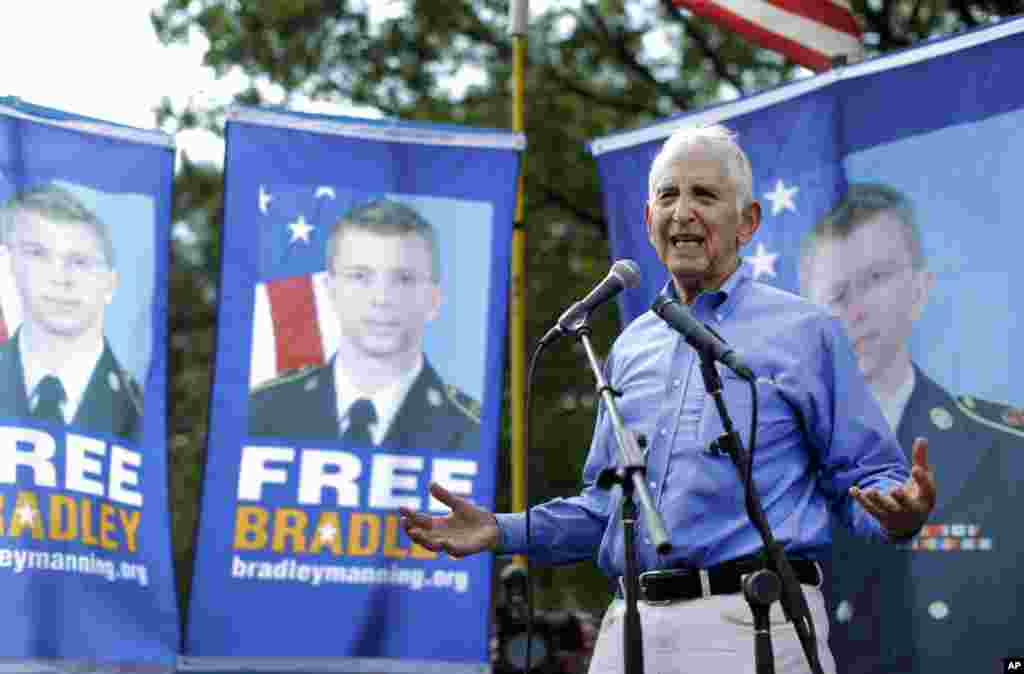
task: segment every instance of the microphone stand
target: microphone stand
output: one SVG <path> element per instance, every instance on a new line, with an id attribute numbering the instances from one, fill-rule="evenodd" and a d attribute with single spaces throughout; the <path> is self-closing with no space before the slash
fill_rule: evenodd
<path id="1" fill-rule="evenodd" d="M 777 600 L 781 601 L 785 614 L 794 625 L 809 666 L 814 674 L 823 674 L 818 656 L 813 622 L 801 586 L 780 544 L 775 541 L 755 487 L 752 475 L 752 454 L 744 450 L 739 434 L 735 431 L 722 394 L 722 384 L 711 354 L 698 349 L 701 371 L 706 390 L 714 399 L 725 432 L 710 447 L 715 452 L 726 452 L 736 466 L 744 486 L 746 511 L 752 524 L 761 536 L 764 546 L 766 568 L 744 576 L 742 583 L 743 593 L 753 613 L 755 633 L 755 671 L 759 674 L 774 674 L 774 661 L 770 630 L 770 604 Z M 754 427 L 756 433 L 756 388 L 754 388 Z M 751 387 L 756 387 L 756 383 L 750 380 Z"/>
<path id="2" fill-rule="evenodd" d="M 636 553 L 636 527 L 638 511 L 635 499 L 639 501 L 646 528 L 658 553 L 665 555 L 671 548 L 666 528 L 647 487 L 644 458 L 635 434 L 627 430 L 615 403 L 615 396 L 620 395 L 607 382 L 590 340 L 591 330 L 585 317 L 571 330 L 583 345 L 596 382 L 596 388 L 604 403 L 613 427 L 619 453 L 618 467 L 605 469 L 597 481 L 598 487 L 606 490 L 617 484 L 621 486 L 622 496 L 620 515 L 623 527 L 625 555 L 622 585 L 626 607 L 623 632 L 624 674 L 644 674 L 642 628 L 637 605 L 639 586 Z"/>

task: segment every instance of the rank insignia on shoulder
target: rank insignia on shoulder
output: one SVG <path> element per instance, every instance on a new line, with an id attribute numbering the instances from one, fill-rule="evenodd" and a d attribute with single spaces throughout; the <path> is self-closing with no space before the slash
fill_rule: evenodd
<path id="1" fill-rule="evenodd" d="M 252 388 L 251 393 L 256 393 L 280 386 L 286 384 L 298 382 L 304 378 L 308 377 L 319 369 L 317 366 L 309 365 L 299 368 L 285 371 L 276 377 L 259 384 Z M 314 389 L 318 386 L 318 377 L 312 376 L 303 385 L 305 390 L 310 391 Z"/>
<path id="2" fill-rule="evenodd" d="M 932 408 L 930 411 L 930 418 L 935 427 L 941 430 L 949 430 L 953 425 L 954 419 L 951 413 L 943 407 L 937 407 Z"/>
<path id="3" fill-rule="evenodd" d="M 138 382 L 129 374 L 123 370 L 113 370 L 108 373 L 108 384 L 111 390 L 115 393 L 123 393 L 128 398 L 138 414 L 142 415 L 143 397 L 143 390 Z"/>
<path id="4" fill-rule="evenodd" d="M 446 392 L 449 400 L 461 411 L 467 416 L 477 423 L 480 423 L 481 413 L 481 407 L 479 402 L 461 391 L 453 385 L 449 384 L 446 387 Z"/>
<path id="5" fill-rule="evenodd" d="M 432 407 L 440 407 L 443 403 L 443 398 L 441 392 L 437 389 L 432 387 L 428 389 L 426 394 L 428 402 Z"/>
<path id="6" fill-rule="evenodd" d="M 1010 408 L 1003 412 L 1003 421 L 1009 426 L 1016 428 L 1024 428 L 1024 408 Z"/>
<path id="7" fill-rule="evenodd" d="M 987 401 L 970 396 L 959 396 L 957 400 L 957 405 L 963 413 L 976 422 L 1009 434 L 1024 438 L 1024 408 L 1014 407 L 1001 403 Z"/>

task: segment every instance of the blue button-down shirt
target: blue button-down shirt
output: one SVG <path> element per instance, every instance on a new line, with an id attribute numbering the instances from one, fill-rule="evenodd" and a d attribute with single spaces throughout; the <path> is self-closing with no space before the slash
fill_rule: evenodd
<path id="1" fill-rule="evenodd" d="M 774 536 L 793 555 L 821 559 L 829 545 L 833 515 L 863 537 L 886 539 L 880 524 L 847 494 L 851 484 L 887 492 L 908 478 L 907 461 L 859 370 L 850 345 L 837 319 L 803 298 L 752 280 L 748 265 L 741 265 L 720 290 L 701 294 L 690 307 L 696 317 L 709 325 L 739 352 L 758 377 L 758 424 L 753 471 L 756 487 Z M 714 400 L 705 392 L 698 355 L 677 332 L 649 311 L 630 324 L 616 340 L 604 365 L 610 384 L 622 394 L 616 401 L 627 428 L 647 437 L 646 466 L 649 489 L 670 535 L 672 551 L 659 557 L 640 520 L 637 551 L 641 570 L 688 565 L 705 567 L 759 551 L 763 542 L 747 516 L 739 473 L 729 457 L 708 448 L 724 431 Z M 595 485 L 602 470 L 617 463 L 619 454 L 609 416 L 603 407 L 599 410 L 580 495 L 532 507 L 530 557 L 542 563 L 568 563 L 598 556 L 599 567 L 612 577 L 623 573 L 624 542 L 618 510 L 622 493 L 618 487 L 606 492 Z M 719 366 L 725 400 L 735 429 L 747 444 L 753 403 L 748 383 Z M 502 552 L 526 553 L 525 514 L 498 514 Z M 675 294 L 670 282 L 665 292 Z"/>

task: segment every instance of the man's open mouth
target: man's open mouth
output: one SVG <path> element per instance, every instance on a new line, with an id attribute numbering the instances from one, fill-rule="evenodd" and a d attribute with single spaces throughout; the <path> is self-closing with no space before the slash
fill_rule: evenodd
<path id="1" fill-rule="evenodd" d="M 672 247 L 680 249 L 694 248 L 698 248 L 703 246 L 705 240 L 703 236 L 688 234 L 679 234 L 670 236 L 669 240 Z"/>

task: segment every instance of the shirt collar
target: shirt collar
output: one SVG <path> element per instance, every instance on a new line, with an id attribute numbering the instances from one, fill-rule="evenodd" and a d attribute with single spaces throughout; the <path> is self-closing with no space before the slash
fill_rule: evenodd
<path id="1" fill-rule="evenodd" d="M 23 370 L 25 386 L 30 408 L 34 408 L 36 401 L 37 387 L 41 379 L 48 374 L 58 377 L 65 392 L 66 400 L 60 407 L 66 423 L 74 419 L 92 375 L 104 351 L 104 344 L 102 338 L 93 346 L 68 356 L 60 367 L 52 370 L 45 368 L 33 356 L 24 331 L 19 331 L 18 346 Z"/>
<path id="2" fill-rule="evenodd" d="M 741 258 L 741 262 L 737 269 L 730 275 L 719 289 L 701 292 L 695 300 L 692 308 L 695 315 L 705 321 L 708 315 L 713 313 L 720 321 L 732 313 L 738 303 L 740 294 L 737 290 L 752 279 L 752 270 Z M 659 293 L 674 300 L 681 301 L 671 277 Z"/>
<path id="3" fill-rule="evenodd" d="M 911 367 L 911 374 L 898 390 L 891 395 L 884 395 L 876 393 L 877 398 L 881 409 L 892 430 L 896 431 L 902 418 L 903 414 L 915 387 L 916 379 L 916 371 Z"/>
<path id="4" fill-rule="evenodd" d="M 424 368 L 424 358 L 420 355 L 415 366 L 403 374 L 393 383 L 371 395 L 364 394 L 354 386 L 346 375 L 340 358 L 334 357 L 334 369 L 337 411 L 343 433 L 347 425 L 347 415 L 352 403 L 361 398 L 369 399 L 373 403 L 377 416 L 377 422 L 370 426 L 374 444 L 380 445 L 386 435 L 409 391 Z"/>

